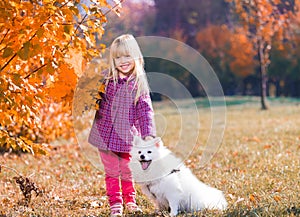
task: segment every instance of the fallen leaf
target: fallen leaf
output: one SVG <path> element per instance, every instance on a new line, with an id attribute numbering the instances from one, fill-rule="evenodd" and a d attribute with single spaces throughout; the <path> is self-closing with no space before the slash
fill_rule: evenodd
<path id="1" fill-rule="evenodd" d="M 250 201 L 256 204 L 259 200 L 260 200 L 256 193 L 254 191 L 254 193 L 249 195 L 249 197 Z"/>
<path id="2" fill-rule="evenodd" d="M 255 136 L 251 138 L 247 141 L 253 142 L 257 142 L 258 143 L 262 141 L 257 137 Z"/>
<path id="3" fill-rule="evenodd" d="M 276 202 L 277 202 L 281 201 L 281 197 L 277 195 L 276 195 L 273 197 Z"/>
<path id="4" fill-rule="evenodd" d="M 272 146 L 273 145 L 267 144 L 265 146 L 264 144 L 264 149 L 270 149 Z"/>
<path id="5" fill-rule="evenodd" d="M 251 202 L 256 202 L 255 196 L 252 194 L 250 194 L 249 198 Z"/>
<path id="6" fill-rule="evenodd" d="M 235 151 L 231 154 L 235 157 L 238 156 L 238 151 Z"/>

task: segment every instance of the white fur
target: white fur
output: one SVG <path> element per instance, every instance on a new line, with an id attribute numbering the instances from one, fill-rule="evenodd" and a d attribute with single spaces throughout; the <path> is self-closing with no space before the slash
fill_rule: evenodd
<path id="1" fill-rule="evenodd" d="M 137 165 L 141 168 L 140 160 L 142 155 L 143 160 L 152 160 L 150 165 L 146 170 L 140 169 L 138 173 L 141 177 L 151 177 L 151 179 L 141 181 L 140 183 L 143 193 L 155 202 L 157 207 L 160 210 L 170 210 L 170 215 L 175 216 L 180 212 L 192 212 L 204 209 L 217 209 L 222 210 L 227 207 L 227 202 L 222 192 L 205 184 L 198 180 L 186 166 L 182 164 L 180 164 L 178 160 L 172 162 L 176 162 L 172 170 L 168 161 L 172 161 L 173 157 L 169 157 L 173 155 L 170 150 L 164 147 L 160 138 L 156 138 L 149 141 L 144 141 L 139 137 L 135 137 L 133 149 L 131 153 L 133 157 L 133 164 Z M 168 172 L 163 172 L 163 174 L 155 177 L 149 176 L 149 172 L 159 174 L 158 171 L 151 171 L 151 167 L 155 167 L 158 170 L 167 171 L 164 169 L 168 168 Z M 136 175 L 135 171 L 132 172 Z"/>

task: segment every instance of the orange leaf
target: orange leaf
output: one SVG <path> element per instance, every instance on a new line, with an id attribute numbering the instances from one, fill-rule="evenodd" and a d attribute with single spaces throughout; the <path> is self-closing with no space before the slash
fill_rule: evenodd
<path id="1" fill-rule="evenodd" d="M 254 195 L 252 194 L 250 194 L 249 198 L 251 202 L 254 202 L 255 204 L 256 200 L 256 199 Z"/>
<path id="2" fill-rule="evenodd" d="M 238 151 L 234 151 L 232 154 L 234 157 L 237 156 L 238 156 Z"/>
<path id="3" fill-rule="evenodd" d="M 249 195 L 249 198 L 251 202 L 256 203 L 259 201 L 259 198 L 255 192 L 254 193 Z"/>
<path id="4" fill-rule="evenodd" d="M 276 195 L 273 197 L 276 202 L 277 202 L 281 201 L 281 197 L 277 195 Z"/>
<path id="5" fill-rule="evenodd" d="M 273 145 L 267 144 L 264 146 L 264 149 L 270 149 L 272 146 Z"/>

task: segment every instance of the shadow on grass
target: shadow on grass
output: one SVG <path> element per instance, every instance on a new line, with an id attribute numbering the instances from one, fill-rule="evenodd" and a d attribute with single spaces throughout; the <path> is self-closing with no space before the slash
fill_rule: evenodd
<path id="1" fill-rule="evenodd" d="M 292 207 L 284 209 L 276 209 L 268 207 L 259 207 L 248 210 L 242 209 L 236 209 L 232 210 L 221 216 L 228 217 L 270 217 L 289 216 L 300 216 L 300 207 L 298 207 L 292 206 Z"/>

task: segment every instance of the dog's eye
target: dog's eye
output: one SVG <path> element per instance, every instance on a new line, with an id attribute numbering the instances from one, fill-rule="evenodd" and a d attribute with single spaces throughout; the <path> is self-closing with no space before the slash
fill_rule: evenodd
<path id="1" fill-rule="evenodd" d="M 138 151 L 138 154 L 141 154 L 141 151 Z"/>
<path id="2" fill-rule="evenodd" d="M 150 154 L 153 152 L 151 151 L 146 152 L 149 154 Z"/>

